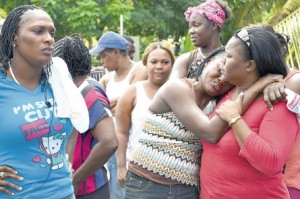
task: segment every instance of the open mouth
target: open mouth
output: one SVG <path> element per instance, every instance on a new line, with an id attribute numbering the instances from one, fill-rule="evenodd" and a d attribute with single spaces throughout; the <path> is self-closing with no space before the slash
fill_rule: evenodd
<path id="1" fill-rule="evenodd" d="M 212 83 L 214 88 L 216 88 L 214 89 L 218 91 L 222 88 L 220 88 L 220 84 L 214 81 L 213 83 Z"/>

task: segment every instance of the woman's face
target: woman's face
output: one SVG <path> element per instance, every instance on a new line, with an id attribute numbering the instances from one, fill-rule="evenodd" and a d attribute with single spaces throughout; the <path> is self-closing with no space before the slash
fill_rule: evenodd
<path id="1" fill-rule="evenodd" d="M 213 27 L 213 23 L 208 20 L 205 18 L 194 13 L 192 14 L 191 15 L 189 21 L 189 31 L 191 39 L 195 47 L 203 47 L 207 46 L 210 41 L 212 37 Z"/>
<path id="2" fill-rule="evenodd" d="M 225 81 L 227 81 L 234 85 L 239 85 L 239 82 L 243 80 L 247 75 L 246 68 L 248 64 L 249 61 L 245 60 L 244 50 L 241 42 L 238 38 L 234 37 L 232 37 L 228 42 L 225 48 L 226 54 L 222 60 L 223 65 L 225 69 L 225 71 L 223 79 Z"/>
<path id="3" fill-rule="evenodd" d="M 213 59 L 207 63 L 207 64 L 204 68 L 200 78 L 199 81 L 200 81 L 202 86 L 205 93 L 210 96 L 213 97 L 224 94 L 232 88 L 232 85 L 225 81 L 223 81 L 224 69 L 225 71 L 224 66 L 221 62 L 222 58 L 218 56 Z"/>
<path id="4" fill-rule="evenodd" d="M 149 80 L 154 83 L 158 85 L 162 85 L 163 84 L 167 81 L 172 69 L 171 56 L 167 51 L 161 48 L 157 48 L 157 49 L 152 50 L 148 55 L 146 67 L 147 67 L 147 72 Z"/>
<path id="5" fill-rule="evenodd" d="M 19 25 L 19 29 L 14 39 L 16 46 L 14 49 L 14 57 L 20 59 L 30 64 L 30 65 L 34 65 L 39 66 L 44 65 L 49 62 L 52 56 L 53 50 L 55 30 L 54 24 L 52 20 L 49 15 L 45 12 L 41 10 L 27 10 L 21 17 Z"/>

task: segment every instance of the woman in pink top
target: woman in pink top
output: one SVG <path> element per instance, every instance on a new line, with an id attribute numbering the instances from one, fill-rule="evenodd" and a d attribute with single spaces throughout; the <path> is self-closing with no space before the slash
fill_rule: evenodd
<path id="1" fill-rule="evenodd" d="M 231 128 L 216 144 L 212 144 L 202 141 L 204 151 L 202 158 L 202 162 L 200 174 L 201 188 L 201 198 L 262 198 L 266 199 L 270 198 L 289 198 L 288 191 L 283 181 L 282 170 L 296 137 L 298 127 L 295 115 L 286 108 L 286 102 L 280 102 L 274 105 L 272 111 L 266 108 L 262 95 L 258 95 L 256 99 L 250 106 L 245 113 L 241 115 L 242 110 L 240 101 L 230 101 L 236 99 L 239 93 L 244 91 L 257 81 L 259 78 L 268 74 L 278 74 L 287 75 L 286 65 L 282 56 L 279 43 L 274 35 L 266 30 L 258 28 L 241 29 L 231 38 L 226 46 L 226 55 L 222 61 L 225 67 L 224 81 L 228 81 L 237 87 L 227 94 L 219 103 L 216 112 L 222 119 L 228 122 Z"/>

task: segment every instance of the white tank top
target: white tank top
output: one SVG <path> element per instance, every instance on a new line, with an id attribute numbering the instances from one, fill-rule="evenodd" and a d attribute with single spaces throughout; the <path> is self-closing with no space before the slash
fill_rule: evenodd
<path id="1" fill-rule="evenodd" d="M 130 159 L 128 158 L 130 157 L 132 152 L 138 144 L 139 136 L 142 132 L 144 126 L 144 122 L 147 114 L 146 114 L 148 109 L 151 102 L 151 100 L 146 94 L 143 84 L 143 82 L 137 82 L 136 85 L 136 104 L 131 114 L 131 131 L 129 132 L 129 136 L 128 145 L 126 153 L 126 159 Z"/>
<path id="2" fill-rule="evenodd" d="M 109 99 L 110 100 L 118 97 L 130 86 L 130 82 L 129 81 L 131 76 L 133 72 L 137 67 L 138 65 L 135 63 L 130 70 L 127 75 L 123 80 L 116 82 L 115 79 L 116 72 L 114 71 L 110 72 L 112 73 L 108 82 L 106 86 L 106 93 Z"/>

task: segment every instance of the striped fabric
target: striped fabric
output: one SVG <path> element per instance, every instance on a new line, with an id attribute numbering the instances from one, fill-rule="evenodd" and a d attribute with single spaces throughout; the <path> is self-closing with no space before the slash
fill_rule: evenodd
<path id="1" fill-rule="evenodd" d="M 98 123 L 102 118 L 109 116 L 105 108 L 102 99 L 106 97 L 100 92 L 91 84 L 86 80 L 81 84 L 83 85 L 81 93 L 84 98 L 86 105 L 88 109 L 89 113 L 90 122 L 88 131 L 77 135 L 76 145 L 75 145 L 73 161 L 73 169 L 76 171 L 84 162 L 88 157 L 91 151 L 95 144 L 97 144 L 97 140 L 92 136 L 91 131 Z M 108 181 L 108 171 L 104 166 L 99 169 L 92 175 L 85 179 L 84 183 L 81 183 L 78 191 L 75 195 L 83 195 L 90 194 L 94 192 L 98 189 L 105 185 Z M 101 133 L 106 133 L 105 131 Z"/>
<path id="2" fill-rule="evenodd" d="M 173 112 L 163 113 L 161 114 L 153 113 L 149 110 L 144 126 L 143 133 L 140 137 L 139 141 L 139 145 L 132 155 L 130 161 L 148 170 L 184 184 L 199 186 L 199 162 L 202 151 L 202 147 L 197 137 L 185 128 L 181 122 L 177 119 Z"/>

